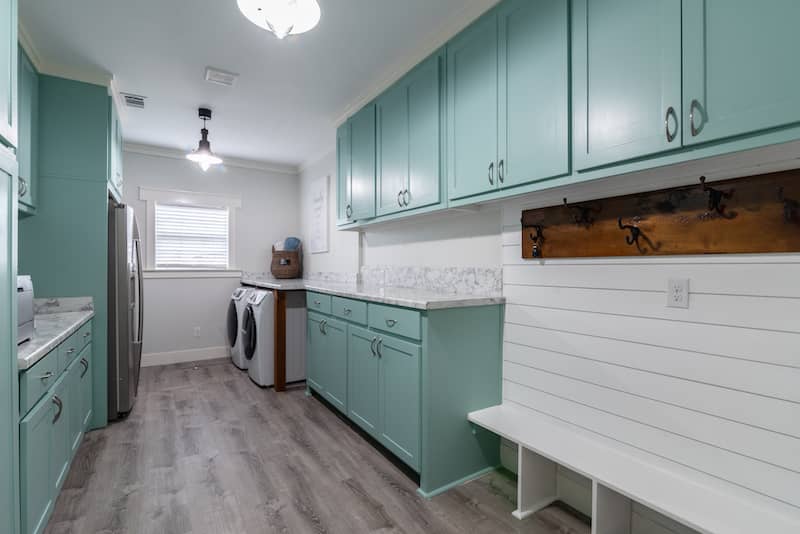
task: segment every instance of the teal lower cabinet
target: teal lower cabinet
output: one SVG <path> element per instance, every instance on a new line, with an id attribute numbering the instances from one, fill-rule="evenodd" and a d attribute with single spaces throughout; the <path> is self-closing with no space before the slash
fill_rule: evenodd
<path id="1" fill-rule="evenodd" d="M 92 349 L 91 342 L 79 348 L 79 353 L 65 369 L 58 364 L 58 352 L 64 346 L 85 338 L 86 325 L 79 331 L 30 368 L 20 373 L 20 391 L 23 413 L 19 423 L 20 439 L 20 481 L 22 534 L 37 534 L 44 531 L 61 487 L 64 483 L 91 416 L 93 403 L 90 361 Z M 39 383 L 52 384 L 46 388 L 37 387 Z"/>
<path id="2" fill-rule="evenodd" d="M 420 495 L 431 497 L 495 468 L 499 463 L 499 439 L 489 432 L 474 433 L 466 417 L 470 411 L 498 404 L 501 400 L 501 352 L 503 305 L 491 305 L 433 310 L 412 309 L 350 299 L 334 298 L 330 313 L 308 312 L 307 350 L 308 388 L 327 400 L 420 476 Z M 330 296 L 309 292 L 307 302 L 325 302 Z"/>

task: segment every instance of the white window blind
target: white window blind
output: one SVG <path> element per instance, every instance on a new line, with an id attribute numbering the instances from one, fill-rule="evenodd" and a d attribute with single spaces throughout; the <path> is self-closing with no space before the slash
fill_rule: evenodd
<path id="1" fill-rule="evenodd" d="M 214 208 L 186 205 L 167 204 L 155 202 L 155 269 L 198 269 L 221 270 L 229 268 L 229 208 Z"/>

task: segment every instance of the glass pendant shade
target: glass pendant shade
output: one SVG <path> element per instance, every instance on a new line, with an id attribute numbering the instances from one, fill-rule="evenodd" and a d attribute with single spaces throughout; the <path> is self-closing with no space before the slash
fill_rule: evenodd
<path id="1" fill-rule="evenodd" d="M 208 130 L 204 127 L 201 131 L 202 137 L 196 150 L 186 155 L 186 158 L 194 162 L 198 163 L 202 170 L 206 171 L 213 165 L 221 164 L 223 160 L 212 152 L 211 149 L 210 143 L 207 138 L 208 136 Z"/>
<path id="2" fill-rule="evenodd" d="M 288 35 L 292 35 L 304 33 L 314 28 L 319 22 L 321 15 L 320 7 L 316 0 L 237 0 L 239 9 L 254 24 L 271 32 L 281 40 Z"/>

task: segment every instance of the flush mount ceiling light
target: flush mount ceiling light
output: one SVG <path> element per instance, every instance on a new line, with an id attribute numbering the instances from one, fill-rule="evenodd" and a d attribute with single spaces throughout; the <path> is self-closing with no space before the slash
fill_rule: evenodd
<path id="1" fill-rule="evenodd" d="M 319 23 L 321 12 L 317 0 L 237 0 L 239 9 L 254 24 L 271 32 L 281 40 L 288 35 L 301 34 L 313 29 Z"/>
<path id="2" fill-rule="evenodd" d="M 203 119 L 203 127 L 201 130 L 201 138 L 197 149 L 192 152 L 187 154 L 186 158 L 194 162 L 198 163 L 202 170 L 207 171 L 213 165 L 221 164 L 223 160 L 212 152 L 210 144 L 208 140 L 208 131 L 205 126 L 207 120 L 211 120 L 211 110 L 207 108 L 199 108 L 198 112 L 199 118 Z"/>

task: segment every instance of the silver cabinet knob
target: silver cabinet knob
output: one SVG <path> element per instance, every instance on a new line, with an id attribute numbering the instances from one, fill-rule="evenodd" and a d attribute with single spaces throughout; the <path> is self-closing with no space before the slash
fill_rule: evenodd
<path id="1" fill-rule="evenodd" d="M 346 209 L 346 218 L 349 219 L 351 218 L 353 213 L 352 206 L 349 204 L 347 204 Z"/>
<path id="2" fill-rule="evenodd" d="M 386 319 L 386 325 L 390 328 L 394 327 L 397 323 L 397 321 L 393 319 Z"/>
<path id="3" fill-rule="evenodd" d="M 28 186 L 27 181 L 25 178 L 21 177 L 18 176 L 18 195 L 20 198 L 25 196 L 27 194 L 28 190 Z"/>
<path id="4" fill-rule="evenodd" d="M 352 311 L 352 309 L 348 308 L 344 308 L 343 313 L 348 316 L 351 315 Z"/>
<path id="5" fill-rule="evenodd" d="M 38 378 L 44 382 L 48 381 L 49 379 L 53 377 L 54 373 L 50 371 L 49 371 L 38 377 Z"/>

